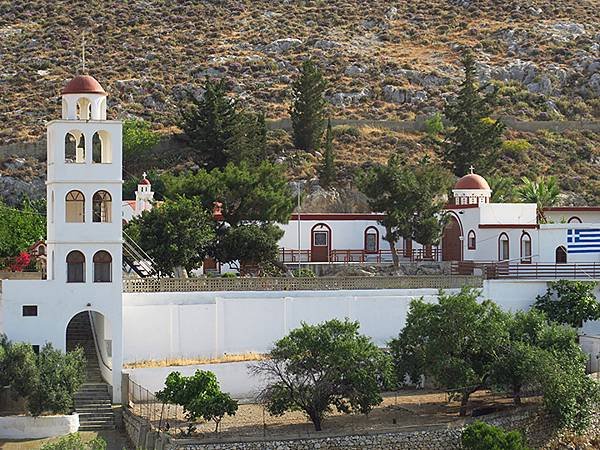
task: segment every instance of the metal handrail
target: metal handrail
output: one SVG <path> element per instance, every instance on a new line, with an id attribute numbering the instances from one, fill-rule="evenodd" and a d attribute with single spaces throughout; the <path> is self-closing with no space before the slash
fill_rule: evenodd
<path id="1" fill-rule="evenodd" d="M 112 367 L 108 366 L 108 365 L 104 360 L 102 353 L 100 350 L 96 335 L 96 328 L 94 324 L 94 321 L 92 317 L 92 312 L 88 310 L 88 315 L 90 322 L 91 329 L 95 347 L 100 360 L 103 365 L 112 373 Z"/>
<path id="2" fill-rule="evenodd" d="M 156 264 L 152 258 L 136 243 L 134 239 L 129 236 L 124 230 L 123 233 L 123 244 L 125 248 L 139 263 L 149 274 L 156 274 L 158 277 L 158 271 L 154 268 Z"/>

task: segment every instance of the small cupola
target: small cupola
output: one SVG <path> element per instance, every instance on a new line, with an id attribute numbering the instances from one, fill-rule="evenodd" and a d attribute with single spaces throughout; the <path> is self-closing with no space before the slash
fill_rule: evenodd
<path id="1" fill-rule="evenodd" d="M 62 91 L 62 118 L 66 120 L 106 120 L 106 100 L 107 94 L 97 80 L 91 76 L 87 75 L 78 75 L 66 84 Z"/>
<path id="2" fill-rule="evenodd" d="M 491 197 L 492 191 L 487 181 L 481 176 L 474 173 L 474 169 L 471 165 L 470 173 L 464 176 L 458 180 L 453 189 L 454 201 L 456 205 L 467 205 L 489 203 Z"/>

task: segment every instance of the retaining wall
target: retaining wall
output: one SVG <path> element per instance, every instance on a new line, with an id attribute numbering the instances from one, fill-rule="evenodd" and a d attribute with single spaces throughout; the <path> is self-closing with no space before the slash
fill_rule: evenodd
<path id="1" fill-rule="evenodd" d="M 27 439 L 36 439 L 66 435 L 72 433 L 77 432 L 79 428 L 79 414 L 67 415 L 45 416 L 34 417 L 22 415 L 20 416 L 8 416 L 0 417 L 0 439 L 22 440 Z"/>

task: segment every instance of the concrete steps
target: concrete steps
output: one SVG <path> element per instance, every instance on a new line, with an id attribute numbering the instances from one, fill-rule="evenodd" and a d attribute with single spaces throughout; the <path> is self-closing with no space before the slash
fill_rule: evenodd
<path id="1" fill-rule="evenodd" d="M 74 396 L 75 411 L 79 414 L 80 426 L 79 431 L 93 431 L 115 429 L 115 418 L 108 386 L 102 379 L 88 314 L 82 314 L 73 319 L 67 330 L 67 350 L 73 350 L 78 347 L 82 348 L 87 359 L 86 376 L 86 381 L 80 389 Z"/>

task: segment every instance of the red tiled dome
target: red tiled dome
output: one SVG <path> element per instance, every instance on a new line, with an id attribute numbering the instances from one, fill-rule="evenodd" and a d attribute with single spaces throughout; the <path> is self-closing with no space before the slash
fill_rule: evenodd
<path id="1" fill-rule="evenodd" d="M 486 180 L 481 176 L 476 174 L 471 173 L 464 176 L 458 180 L 454 187 L 455 190 L 490 190 L 490 187 Z"/>
<path id="2" fill-rule="evenodd" d="M 139 183 L 141 185 L 149 185 L 151 184 L 149 180 L 148 179 L 144 177 Z"/>
<path id="3" fill-rule="evenodd" d="M 62 94 L 83 94 L 85 93 L 102 94 L 106 95 L 106 93 L 98 81 L 91 76 L 87 75 L 79 75 L 74 78 L 66 85 L 62 91 Z"/>

